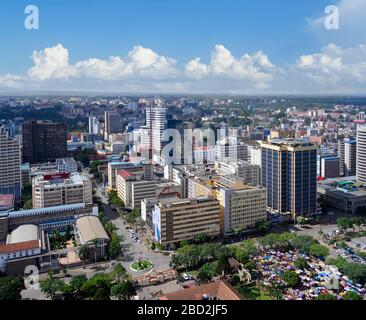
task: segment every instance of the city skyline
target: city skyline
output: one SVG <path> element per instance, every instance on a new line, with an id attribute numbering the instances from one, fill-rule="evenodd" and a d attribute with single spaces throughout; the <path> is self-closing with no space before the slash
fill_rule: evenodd
<path id="1" fill-rule="evenodd" d="M 366 68 L 364 62 L 366 55 L 366 37 L 363 33 L 366 2 L 359 0 L 318 1 L 314 4 L 303 0 L 299 11 L 299 4 L 284 0 L 280 6 L 274 2 L 260 1 L 252 4 L 236 1 L 204 1 L 197 3 L 158 0 L 153 3 L 142 1 L 117 3 L 110 1 L 103 3 L 79 1 L 67 6 L 60 1 L 53 1 L 52 6 L 44 1 L 34 3 L 39 10 L 39 30 L 26 30 L 24 25 L 26 1 L 11 2 L 6 1 L 0 14 L 0 27 L 5 31 L 0 38 L 13 49 L 1 52 L 0 67 L 0 93 L 46 92 L 55 91 L 73 92 L 77 91 L 114 93 L 237 94 L 312 94 L 316 95 L 335 94 L 366 94 Z M 336 5 L 339 11 L 339 30 L 327 30 L 324 25 L 325 9 L 329 5 Z"/>

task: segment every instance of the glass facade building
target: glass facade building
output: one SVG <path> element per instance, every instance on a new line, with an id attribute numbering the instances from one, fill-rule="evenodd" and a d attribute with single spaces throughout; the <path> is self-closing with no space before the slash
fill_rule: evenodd
<path id="1" fill-rule="evenodd" d="M 316 211 L 317 203 L 316 195 L 317 179 L 317 151 L 315 146 L 306 141 L 273 139 L 268 142 L 261 142 L 262 166 L 261 185 L 267 189 L 267 206 L 280 213 L 291 213 L 294 215 L 302 215 L 311 214 Z"/>

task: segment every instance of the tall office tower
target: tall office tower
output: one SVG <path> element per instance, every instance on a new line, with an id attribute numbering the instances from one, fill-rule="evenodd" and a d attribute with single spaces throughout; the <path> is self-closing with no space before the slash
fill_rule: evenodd
<path id="1" fill-rule="evenodd" d="M 166 108 L 158 106 L 149 106 L 146 110 L 146 125 L 149 131 L 150 141 L 150 147 L 152 151 L 152 155 L 160 156 L 163 145 L 164 136 L 164 132 L 167 127 L 166 112 Z"/>
<path id="2" fill-rule="evenodd" d="M 356 175 L 356 153 L 357 147 L 356 140 L 352 138 L 347 138 L 338 141 L 338 155 L 340 158 L 340 175 L 343 176 L 352 176 Z"/>
<path id="3" fill-rule="evenodd" d="M 67 141 L 66 124 L 36 121 L 28 121 L 23 123 L 22 132 L 22 145 L 23 163 L 37 163 L 54 161 L 58 158 L 63 158 L 67 157 Z"/>
<path id="4" fill-rule="evenodd" d="M 122 132 L 123 130 L 123 123 L 121 117 L 118 113 L 106 112 L 105 113 L 105 140 L 109 140 L 108 139 L 109 134 Z"/>
<path id="5" fill-rule="evenodd" d="M 344 176 L 345 170 L 345 146 L 344 139 L 340 139 L 339 141 L 338 139 L 338 147 L 339 165 L 339 174 L 340 176 Z"/>
<path id="6" fill-rule="evenodd" d="M 366 184 L 366 126 L 359 126 L 357 130 L 357 162 L 356 160 L 357 166 L 357 172 L 356 174 L 357 178 L 357 182 L 359 182 L 363 184 Z"/>
<path id="7" fill-rule="evenodd" d="M 344 146 L 345 157 L 344 168 L 344 175 L 347 176 L 352 176 L 356 175 L 356 157 L 357 147 L 356 140 L 350 139 L 345 139 Z"/>
<path id="8" fill-rule="evenodd" d="M 306 140 L 271 139 L 267 142 L 261 142 L 262 158 L 262 174 L 261 178 L 262 186 L 267 188 L 267 205 L 274 210 L 283 213 L 291 213 L 294 217 L 298 215 L 315 213 L 317 206 L 316 200 L 317 172 L 317 147 Z"/>
<path id="9" fill-rule="evenodd" d="M 20 145 L 19 141 L 9 138 L 6 132 L 0 129 L 0 194 L 14 194 L 17 199 L 19 199 L 21 195 L 21 156 Z"/>
<path id="10" fill-rule="evenodd" d="M 89 116 L 88 121 L 89 121 L 88 124 L 89 134 L 93 134 L 94 133 L 93 130 L 94 129 L 93 126 L 94 128 L 93 123 L 93 118 L 95 117 Z"/>

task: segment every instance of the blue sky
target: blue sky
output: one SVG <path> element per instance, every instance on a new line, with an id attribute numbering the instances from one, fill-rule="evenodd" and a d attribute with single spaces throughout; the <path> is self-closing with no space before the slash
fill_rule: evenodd
<path id="1" fill-rule="evenodd" d="M 359 53 L 352 53 L 352 59 L 342 51 L 323 49 L 332 44 L 343 50 L 350 50 L 366 43 L 366 34 L 353 31 L 363 29 L 366 16 L 359 19 L 359 25 L 349 22 L 355 19 L 350 15 L 358 11 L 364 0 L 280 0 L 258 0 L 254 1 L 236 0 L 82 0 L 46 0 L 42 1 L 2 0 L 0 12 L 0 40 L 3 45 L 0 51 L 0 87 L 23 88 L 29 79 L 29 71 L 35 63 L 32 54 L 35 50 L 43 57 L 44 48 L 52 48 L 60 44 L 68 55 L 67 73 L 63 64 L 58 70 L 53 69 L 49 76 L 39 75 L 48 68 L 43 60 L 41 67 L 31 73 L 38 78 L 37 89 L 63 88 L 75 88 L 92 90 L 97 80 L 99 88 L 108 87 L 124 90 L 133 89 L 144 91 L 192 91 L 193 87 L 201 91 L 214 91 L 225 83 L 223 91 L 261 92 L 265 89 L 272 92 L 295 92 L 318 90 L 318 86 L 309 87 L 308 78 L 304 76 L 304 81 L 287 87 L 284 74 L 296 77 L 300 57 L 326 53 L 336 63 L 338 58 L 353 69 L 354 64 L 359 65 L 364 57 L 359 57 Z M 117 56 L 127 63 L 129 53 L 136 46 L 151 50 L 159 57 L 175 60 L 169 66 L 169 72 L 165 70 L 158 76 L 147 74 L 135 66 L 131 67 L 134 71 L 127 71 L 120 65 L 110 64 L 108 68 L 119 68 L 120 77 L 111 79 L 102 71 L 95 75 L 90 70 L 90 64 L 70 71 L 68 67 L 94 57 L 107 62 L 110 56 Z M 268 58 L 272 66 L 270 72 L 256 60 L 252 62 L 239 62 L 240 73 L 231 69 L 214 73 L 215 66 L 211 59 L 214 54 L 219 57 L 228 53 L 233 57 L 232 66 L 245 54 L 252 56 L 259 51 Z M 338 31 L 324 30 L 312 23 L 324 15 L 324 8 L 331 3 L 343 7 L 344 26 Z M 24 28 L 24 8 L 30 4 L 36 5 L 40 12 L 40 30 L 29 31 Z M 345 84 L 332 76 L 323 90 L 357 92 L 364 86 L 357 77 L 357 88 L 349 87 L 349 79 Z M 192 83 L 186 69 L 187 64 L 198 56 L 201 60 L 198 66 L 200 73 Z M 321 60 L 321 56 L 313 56 L 311 68 L 307 64 L 303 75 L 315 66 L 316 60 Z M 258 73 L 247 75 L 248 64 L 257 68 Z M 123 81 L 132 84 L 123 89 L 117 81 Z M 225 80 L 226 75 L 232 82 L 232 91 Z M 271 83 L 279 81 L 282 85 L 277 87 Z M 9 77 L 21 77 L 9 82 Z M 158 78 L 160 87 L 153 84 Z M 174 82 L 176 86 L 164 86 Z M 333 65 L 339 72 L 340 66 Z M 59 51 L 55 50 L 54 55 L 58 55 Z M 218 44 L 224 46 L 215 49 Z M 194 71 L 198 71 L 195 63 Z M 316 72 L 318 80 L 318 73 L 322 66 Z M 355 62 L 354 55 L 358 56 Z"/>

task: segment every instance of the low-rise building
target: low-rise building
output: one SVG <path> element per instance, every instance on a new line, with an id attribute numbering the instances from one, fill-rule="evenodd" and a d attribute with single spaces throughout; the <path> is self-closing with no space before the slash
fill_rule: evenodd
<path id="1" fill-rule="evenodd" d="M 164 245 L 167 245 L 179 242 L 185 240 L 191 240 L 200 235 L 216 236 L 220 234 L 220 207 L 219 203 L 216 199 L 208 197 L 196 197 L 198 198 L 186 199 L 169 198 L 167 199 L 159 199 L 153 210 L 153 216 L 154 234 L 156 241 Z"/>
<path id="2" fill-rule="evenodd" d="M 38 260 L 36 256 L 41 254 L 42 250 L 41 232 L 36 225 L 22 225 L 10 233 L 7 238 L 6 244 L 0 246 L 0 271 L 7 274 L 23 274 L 26 266 L 31 265 L 38 265 Z"/>
<path id="3" fill-rule="evenodd" d="M 33 179 L 32 188 L 33 204 L 33 208 L 41 208 L 80 203 L 91 204 L 93 203 L 92 195 L 92 183 L 90 179 L 84 175 L 76 173 L 72 174 L 66 173 L 56 173 L 50 174 L 41 175 Z"/>
<path id="4" fill-rule="evenodd" d="M 56 165 L 59 172 L 74 173 L 78 172 L 78 166 L 76 162 L 73 158 L 59 158 L 61 159 L 56 159 Z"/>

